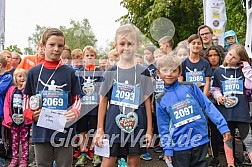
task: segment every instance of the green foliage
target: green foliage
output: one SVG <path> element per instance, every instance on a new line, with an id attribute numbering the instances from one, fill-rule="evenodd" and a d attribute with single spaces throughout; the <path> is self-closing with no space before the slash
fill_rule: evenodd
<path id="1" fill-rule="evenodd" d="M 23 53 L 22 54 L 21 49 L 16 46 L 18 45 L 11 45 L 6 48 L 4 49 L 7 50 L 11 52 L 16 52 L 22 55 Z"/>
<path id="2" fill-rule="evenodd" d="M 122 0 L 121 5 L 125 7 L 129 12 L 118 20 L 123 23 L 128 22 L 132 23 L 139 28 L 142 33 L 148 38 L 157 46 L 157 42 L 151 38 L 150 31 L 150 26 L 153 22 L 155 20 L 161 17 L 169 18 L 173 23 L 175 27 L 175 34 L 173 38 L 176 44 L 180 41 L 188 38 L 192 34 L 197 33 L 198 27 L 204 23 L 203 10 L 203 0 L 191 0 L 193 1 L 185 0 Z M 246 31 L 246 16 L 243 8 L 239 0 L 226 0 L 226 8 L 228 21 L 227 23 L 226 30 L 232 29 L 237 32 L 238 36 L 240 42 L 244 44 L 245 37 Z"/>
<path id="3" fill-rule="evenodd" d="M 77 22 L 71 19 L 70 26 L 71 27 L 61 26 L 58 28 L 64 33 L 65 37 L 66 44 L 70 47 L 71 51 L 72 50 L 77 48 L 82 49 L 87 45 L 91 45 L 94 46 L 97 40 L 96 39 L 91 29 L 91 27 L 88 20 L 86 19 L 81 20 L 83 21 L 79 21 Z M 29 54 L 34 54 L 32 53 L 36 52 L 36 49 L 43 33 L 48 27 L 36 25 L 35 32 L 29 37 L 28 38 L 29 45 L 30 47 L 25 48 L 25 52 Z"/>

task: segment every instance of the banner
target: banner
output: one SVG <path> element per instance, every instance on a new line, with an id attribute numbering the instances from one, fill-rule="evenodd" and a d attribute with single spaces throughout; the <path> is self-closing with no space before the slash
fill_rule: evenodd
<path id="1" fill-rule="evenodd" d="M 252 34 L 251 30 L 252 24 L 252 0 L 246 0 L 246 8 L 247 18 L 247 22 L 246 37 L 245 48 L 250 58 L 252 58 Z"/>
<path id="2" fill-rule="evenodd" d="M 5 29 L 5 0 L 0 0 L 0 50 L 3 50 L 4 49 Z"/>
<path id="3" fill-rule="evenodd" d="M 227 20 L 226 13 L 225 1 L 223 0 L 203 0 L 204 18 L 204 24 L 207 25 L 213 29 L 213 33 L 219 38 L 219 45 L 225 46 L 224 45 L 224 38 L 225 28 Z"/>

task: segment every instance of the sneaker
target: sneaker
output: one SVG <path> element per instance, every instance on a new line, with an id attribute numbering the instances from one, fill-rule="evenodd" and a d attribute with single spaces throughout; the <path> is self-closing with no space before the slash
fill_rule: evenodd
<path id="1" fill-rule="evenodd" d="M 87 158 L 90 160 L 93 160 L 94 156 L 94 151 L 92 150 L 88 150 L 87 154 Z"/>
<path id="2" fill-rule="evenodd" d="M 162 154 L 158 156 L 159 160 L 164 160 L 164 154 L 162 152 Z"/>
<path id="3" fill-rule="evenodd" d="M 243 164 L 248 166 L 252 166 L 252 164 L 248 156 L 248 154 L 245 154 L 244 157 Z"/>
<path id="4" fill-rule="evenodd" d="M 101 161 L 99 156 L 98 155 L 94 155 L 92 163 L 93 163 L 93 166 L 100 166 L 101 165 Z"/>
<path id="5" fill-rule="evenodd" d="M 127 163 L 124 158 L 120 158 L 118 161 L 118 167 L 127 167 Z"/>
<path id="6" fill-rule="evenodd" d="M 141 155 L 140 158 L 141 158 L 146 161 L 152 160 L 152 159 L 149 153 L 148 152 L 146 153 Z"/>
<path id="7" fill-rule="evenodd" d="M 80 155 L 78 158 L 78 160 L 76 164 L 75 163 L 75 167 L 83 167 L 88 163 L 87 160 L 86 156 Z"/>
<path id="8" fill-rule="evenodd" d="M 162 153 L 163 150 L 162 147 L 158 146 L 156 147 L 152 150 L 156 153 Z"/>
<path id="9" fill-rule="evenodd" d="M 79 148 L 78 150 L 74 152 L 73 157 L 73 158 L 77 159 L 80 155 L 81 153 Z"/>
<path id="10" fill-rule="evenodd" d="M 220 167 L 220 163 L 218 159 L 213 158 L 209 165 L 209 167 Z"/>
<path id="11" fill-rule="evenodd" d="M 35 159 L 30 163 L 29 163 L 28 167 L 37 167 Z"/>
<path id="12" fill-rule="evenodd" d="M 1 158 L 0 159 L 0 167 L 7 167 L 7 163 L 6 163 L 5 159 Z"/>

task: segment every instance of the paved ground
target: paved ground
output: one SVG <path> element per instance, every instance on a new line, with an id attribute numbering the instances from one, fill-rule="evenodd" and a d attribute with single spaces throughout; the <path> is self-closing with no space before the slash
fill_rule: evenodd
<path id="1" fill-rule="evenodd" d="M 141 160 L 141 167 L 166 167 L 166 165 L 164 161 L 158 159 L 159 153 L 154 153 L 152 149 L 150 149 L 148 150 L 152 157 L 152 160 L 151 161 L 147 161 Z M 242 154 L 241 150 L 242 152 L 241 142 L 236 142 L 236 154 L 242 162 Z M 224 155 L 225 154 L 220 154 L 219 157 L 220 157 L 221 167 L 225 167 L 227 166 L 226 161 Z M 92 167 L 92 164 L 90 160 L 87 165 L 84 166 L 86 167 Z M 208 158 L 210 163 L 211 160 L 211 156 Z M 32 156 L 32 152 L 30 152 L 30 159 Z M 35 167 L 34 165 L 33 167 Z M 245 165 L 244 167 L 246 167 Z"/>

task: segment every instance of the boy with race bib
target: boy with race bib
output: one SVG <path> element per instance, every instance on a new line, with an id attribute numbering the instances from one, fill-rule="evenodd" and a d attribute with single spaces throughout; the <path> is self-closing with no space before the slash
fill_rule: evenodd
<path id="1" fill-rule="evenodd" d="M 32 130 L 32 141 L 35 147 L 35 155 L 38 167 L 42 166 L 45 167 L 52 167 L 54 159 L 56 161 L 56 165 L 60 167 L 67 167 L 72 166 L 72 162 L 73 148 L 71 143 L 66 143 L 67 139 L 71 139 L 74 135 L 75 130 L 73 125 L 69 128 L 59 129 L 55 129 L 55 125 L 62 126 L 66 123 L 72 123 L 79 115 L 81 106 L 80 99 L 80 88 L 78 80 L 74 70 L 66 65 L 63 65 L 60 59 L 61 54 L 64 48 L 65 42 L 64 34 L 58 29 L 54 28 L 50 28 L 43 33 L 41 47 L 45 53 L 45 61 L 41 64 L 29 70 L 27 77 L 27 81 L 24 92 L 24 117 L 33 120 Z M 39 121 L 44 119 L 44 124 L 37 126 Z"/>
<path id="2" fill-rule="evenodd" d="M 195 84 L 191 83 L 179 83 L 178 78 L 181 73 L 181 65 L 180 61 L 177 57 L 169 56 L 169 55 L 161 58 L 157 61 L 158 75 L 164 81 L 165 85 L 164 91 L 159 96 L 156 101 L 158 126 L 162 145 L 164 149 L 164 157 L 166 161 L 172 162 L 175 167 L 208 167 L 208 162 L 206 157 L 209 139 L 208 140 L 207 121 L 205 115 L 206 114 L 217 127 L 220 132 L 223 136 L 225 142 L 230 139 L 230 135 L 227 123 L 222 115 Z"/>

